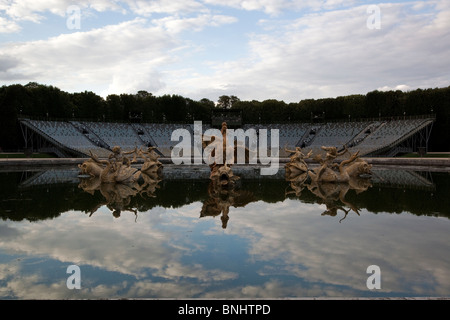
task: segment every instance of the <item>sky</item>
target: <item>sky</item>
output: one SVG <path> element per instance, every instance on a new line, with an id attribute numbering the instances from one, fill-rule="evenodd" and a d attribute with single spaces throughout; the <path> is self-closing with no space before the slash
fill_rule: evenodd
<path id="1" fill-rule="evenodd" d="M 391 0 L 384 2 L 349 0 L 124 0 L 0 0 L 0 85 L 35 82 L 56 87 L 68 92 L 92 91 L 103 97 L 113 94 L 134 93 L 144 89 L 156 96 L 175 94 L 196 100 L 205 98 L 215 101 L 222 95 L 233 95 L 242 100 L 257 100 L 276 99 L 288 102 L 366 93 L 375 90 L 410 90 L 450 86 L 450 0 L 413 1 Z"/>

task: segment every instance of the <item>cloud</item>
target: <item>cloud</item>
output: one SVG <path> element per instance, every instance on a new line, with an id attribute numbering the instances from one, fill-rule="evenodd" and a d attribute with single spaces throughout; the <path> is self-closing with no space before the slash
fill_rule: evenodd
<path id="1" fill-rule="evenodd" d="M 108 210 L 102 210 L 91 217 L 79 212 L 66 212 L 56 219 L 41 221 L 31 224 L 8 223 L 0 240 L 1 252 L 4 257 L 0 266 L 0 280 L 3 284 L 0 295 L 32 299 L 43 295 L 50 299 L 69 298 L 164 297 L 245 298 L 313 297 L 353 297 L 366 293 L 367 267 L 373 264 L 379 265 L 382 273 L 382 294 L 396 293 L 417 296 L 445 296 L 449 289 L 449 257 L 440 255 L 449 248 L 441 239 L 447 232 L 448 226 L 437 218 L 429 217 L 425 219 L 405 213 L 401 215 L 375 214 L 360 209 L 360 216 L 352 212 L 339 224 L 343 214 L 340 210 L 337 216 L 321 216 L 325 206 L 294 200 L 286 200 L 280 203 L 270 204 L 259 201 L 240 208 L 230 209 L 227 230 L 222 230 L 219 219 L 197 217 L 203 203 L 198 202 L 173 210 L 159 207 L 140 213 L 137 223 L 133 214 L 124 214 L 118 219 L 114 219 Z M 68 278 L 64 268 L 71 264 L 78 264 L 82 270 L 82 289 L 79 293 L 68 292 L 64 280 Z M 55 266 L 62 274 L 49 276 L 39 270 L 36 257 L 45 265 Z M 228 258 L 215 260 L 218 254 L 234 254 L 241 259 L 230 264 L 222 264 Z M 380 237 L 379 229 L 390 235 L 388 239 Z M 114 280 L 99 284 L 106 279 L 103 275 L 111 275 Z M 16 259 L 15 254 L 27 258 Z M 251 274 L 251 282 L 245 282 Z"/>
<path id="2" fill-rule="evenodd" d="M 159 19 L 151 20 L 154 24 L 165 29 L 172 34 L 176 34 L 185 31 L 200 31 L 204 28 L 208 26 L 218 27 L 224 24 L 228 24 L 237 22 L 237 18 L 229 16 L 221 15 L 202 14 L 195 17 L 185 18 L 181 18 L 177 16 L 171 16 Z"/>
<path id="3" fill-rule="evenodd" d="M 292 21 L 287 19 L 283 25 L 278 21 L 278 28 L 252 34 L 248 42 L 246 56 L 238 60 L 222 61 L 210 61 L 212 73 L 179 81 L 180 89 L 189 94 L 199 96 L 212 93 L 233 94 L 244 100 L 276 98 L 294 102 L 306 98 L 330 97 L 358 93 L 365 93 L 384 86 L 395 87 L 400 83 L 411 88 L 448 85 L 449 78 L 445 68 L 450 62 L 450 37 L 445 28 L 450 11 L 447 7 L 435 12 L 434 6 L 425 4 L 427 10 L 415 10 L 407 3 L 381 5 L 381 29 L 367 29 L 367 6 L 362 6 L 333 11 L 310 13 Z M 209 88 L 198 89 L 201 93 L 187 91 L 190 84 L 194 88 L 201 88 L 200 83 L 210 83 Z"/>
<path id="4" fill-rule="evenodd" d="M 126 0 L 124 1 L 134 13 L 143 16 L 149 16 L 155 13 L 180 14 L 185 14 L 195 12 L 208 12 L 209 10 L 203 5 L 199 1 L 191 0 L 159 0 L 153 1 L 131 0 Z"/>
<path id="5" fill-rule="evenodd" d="M 90 31 L 65 34 L 45 40 L 7 44 L 2 47 L 2 58 L 11 61 L 15 60 L 19 62 L 5 70 L 3 78 L 13 77 L 18 78 L 19 73 L 24 81 L 34 81 L 59 85 L 63 88 L 78 89 L 83 91 L 89 88 L 101 88 L 114 91 L 120 89 L 121 93 L 138 88 L 147 89 L 153 91 L 160 89 L 163 85 L 159 80 L 159 73 L 158 68 L 169 62 L 171 58 L 166 52 L 176 46 L 176 42 L 171 36 L 160 29 L 148 24 L 144 19 L 137 19 L 116 25 L 112 25 Z"/>
<path id="6" fill-rule="evenodd" d="M 284 12 L 318 11 L 324 9 L 329 10 L 344 6 L 346 7 L 354 5 L 357 1 L 351 0 L 329 0 L 325 1 L 319 0 L 230 0 L 225 2 L 220 0 L 204 0 L 205 3 L 217 6 L 226 6 L 238 9 L 241 9 L 249 11 L 262 11 L 271 16 L 277 16 Z"/>
<path id="7" fill-rule="evenodd" d="M 411 88 L 407 85 L 398 85 L 394 87 L 384 86 L 382 87 L 377 89 L 377 90 L 382 91 L 396 91 L 398 90 L 403 91 L 405 92 L 410 90 Z"/>
<path id="8" fill-rule="evenodd" d="M 199 2 L 194 0 L 158 0 L 154 1 L 128 0 L 119 1 L 115 0 L 80 0 L 75 2 L 72 0 L 43 0 L 39 1 L 27 0 L 14 0 L 8 1 L 2 0 L 0 3 L 0 12 L 3 11 L 6 16 L 15 21 L 30 21 L 35 23 L 39 23 L 47 19 L 45 14 L 49 13 L 60 16 L 66 16 L 68 7 L 77 7 L 81 10 L 91 10 L 97 12 L 104 12 L 108 11 L 119 12 L 125 14 L 130 12 L 142 17 L 147 17 L 155 13 L 161 13 L 176 14 L 180 13 L 184 14 L 192 12 L 205 12 L 209 11 Z"/>
<path id="9" fill-rule="evenodd" d="M 308 98 L 318 98 L 369 92 L 377 88 L 410 88 L 447 86 L 450 79 L 445 69 L 450 62 L 450 37 L 447 31 L 450 25 L 450 6 L 446 1 L 385 3 L 379 5 L 381 16 L 381 29 L 369 29 L 366 24 L 369 17 L 366 5 L 355 6 L 356 1 L 331 0 L 327 1 L 312 0 L 308 1 L 234 0 L 225 2 L 215 0 L 195 1 L 157 1 L 150 2 L 134 0 L 115 1 L 111 0 L 93 1 L 84 0 L 78 3 L 83 13 L 96 12 L 121 12 L 128 21 L 61 35 L 36 41 L 4 43 L 0 49 L 2 59 L 19 63 L 0 71 L 0 79 L 6 81 L 33 81 L 54 85 L 68 91 L 92 90 L 104 96 L 113 93 L 134 93 L 141 89 L 157 94 L 178 94 L 195 99 L 208 98 L 214 100 L 221 95 L 236 95 L 242 100 L 278 99 L 293 103 Z M 71 1 L 25 1 L 0 2 L 0 8 L 5 14 L 0 20 L 0 33 L 23 32 L 21 21 L 43 22 L 49 14 L 63 16 Z M 254 20 L 247 20 L 246 11 L 258 11 L 266 15 Z M 299 12 L 294 18 L 287 12 Z"/>
<path id="10" fill-rule="evenodd" d="M 0 34 L 3 33 L 13 33 L 17 32 L 21 30 L 21 28 L 18 23 L 15 22 L 6 18 L 0 16 Z"/>

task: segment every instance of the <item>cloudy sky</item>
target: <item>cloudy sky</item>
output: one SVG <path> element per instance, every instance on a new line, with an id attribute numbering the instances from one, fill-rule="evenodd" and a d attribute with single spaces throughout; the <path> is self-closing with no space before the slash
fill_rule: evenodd
<path id="1" fill-rule="evenodd" d="M 135 93 L 139 90 L 146 90 L 156 95 L 177 94 L 197 100 L 207 98 L 216 101 L 220 95 L 235 95 L 242 100 L 256 100 L 275 99 L 298 103 L 301 99 L 328 97 L 369 92 L 375 90 L 447 87 L 450 83 L 450 0 L 411 1 L 401 0 L 389 0 L 382 2 L 351 0 L 144 0 L 0 0 L 0 84 L 5 85 L 16 83 L 26 84 L 31 81 L 54 86 L 69 92 L 92 91 L 104 97 L 109 94 Z"/>
<path id="2" fill-rule="evenodd" d="M 155 297 L 180 298 L 192 297 L 211 298 L 343 297 L 370 296 L 366 285 L 368 265 L 377 264 L 382 270 L 380 294 L 385 296 L 448 297 L 450 286 L 450 259 L 448 237 L 450 221 L 446 218 L 416 216 L 405 212 L 401 214 L 373 213 L 361 208 L 359 216 L 353 211 L 340 223 L 345 214 L 339 209 L 337 216 L 321 216 L 327 206 L 320 204 L 307 204 L 294 199 L 276 203 L 254 202 L 240 208 L 231 207 L 227 229 L 222 229 L 220 217 L 198 217 L 203 203 L 197 202 L 174 209 L 156 207 L 135 217 L 133 213 L 124 211 L 119 219 L 113 218 L 109 209 L 103 206 L 90 217 L 85 212 L 69 211 L 56 218 L 33 222 L 1 221 L 0 229 L 0 298 L 15 297 L 21 299 L 58 299 L 151 298 Z M 73 263 L 81 267 L 81 292 L 69 292 L 66 286 L 67 273 L 66 268 Z"/>

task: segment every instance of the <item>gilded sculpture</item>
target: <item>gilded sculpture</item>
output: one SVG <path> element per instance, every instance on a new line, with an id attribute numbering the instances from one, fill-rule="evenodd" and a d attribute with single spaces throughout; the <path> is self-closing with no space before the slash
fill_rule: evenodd
<path id="1" fill-rule="evenodd" d="M 302 175 L 307 172 L 309 178 L 313 181 L 341 183 L 349 183 L 352 178 L 368 176 L 372 174 L 371 170 L 372 166 L 359 157 L 359 151 L 351 154 L 349 158 L 341 161 L 340 162 L 335 159 L 349 152 L 346 147 L 341 151 L 339 153 L 336 147 L 332 147 L 322 146 L 322 150 L 327 151 L 324 159 L 321 154 L 316 155 L 312 160 L 320 165 L 312 169 L 309 168 L 305 160 L 311 158 L 312 150 L 305 156 L 299 146 L 294 150 L 284 149 L 288 152 L 292 153 L 290 160 L 285 166 L 286 178 L 288 180 L 294 179 L 298 175 Z"/>
<path id="2" fill-rule="evenodd" d="M 344 220 L 350 211 L 353 211 L 359 215 L 358 208 L 344 198 L 349 190 L 355 190 L 357 194 L 365 191 L 372 185 L 370 179 L 372 166 L 359 157 L 359 152 L 351 154 L 349 158 L 338 162 L 337 158 L 344 155 L 349 152 L 345 146 L 339 153 L 336 147 L 329 147 L 323 146 L 322 150 L 327 151 L 324 159 L 321 154 L 317 155 L 312 160 L 319 165 L 311 169 L 304 160 L 311 157 L 312 151 L 305 156 L 302 152 L 301 148 L 296 147 L 295 151 L 286 149 L 286 152 L 292 153 L 290 160 L 285 166 L 285 179 L 290 182 L 291 191 L 285 191 L 285 196 L 293 194 L 299 198 L 303 190 L 307 189 L 320 199 L 321 203 L 326 204 L 326 209 L 321 215 L 336 216 L 339 210 L 344 211 L 344 216 L 340 221 Z"/>
<path id="3" fill-rule="evenodd" d="M 218 183 L 224 187 L 228 185 L 233 185 L 239 178 L 239 176 L 234 175 L 231 166 L 235 163 L 239 152 L 243 151 L 245 156 L 245 163 L 248 163 L 250 158 L 250 150 L 244 146 L 238 144 L 235 140 L 232 146 L 227 145 L 227 123 L 223 121 L 221 129 L 222 139 L 215 139 L 215 136 L 209 137 L 203 136 L 202 141 L 202 147 L 204 148 L 209 147 L 213 149 L 209 156 L 210 178 L 213 182 Z M 216 157 L 215 150 L 222 150 L 222 160 L 220 163 L 216 162 Z M 217 145 L 221 143 L 221 146 Z"/>
<path id="4" fill-rule="evenodd" d="M 142 174 L 156 174 L 161 172 L 163 165 L 158 159 L 159 156 L 154 152 L 154 147 L 149 147 L 146 151 L 141 148 L 126 152 L 122 151 L 119 146 L 112 147 L 112 152 L 107 159 L 101 159 L 96 155 L 91 152 L 91 158 L 83 163 L 78 165 L 81 175 L 91 177 L 99 177 L 101 182 L 106 183 L 132 183 L 138 181 L 141 177 Z M 132 163 L 136 163 L 138 156 L 144 160 L 140 170 L 131 166 Z M 134 155 L 131 160 L 128 155 Z"/>
<path id="5" fill-rule="evenodd" d="M 123 152 L 119 146 L 112 148 L 112 152 L 107 159 L 99 159 L 96 155 L 91 153 L 91 158 L 79 165 L 81 182 L 78 187 L 93 195 L 98 189 L 106 201 L 89 211 L 91 216 L 100 206 L 105 205 L 112 211 L 114 217 L 120 217 L 121 212 L 126 211 L 132 212 L 137 216 L 137 210 L 130 206 L 131 198 L 137 195 L 144 197 L 155 197 L 154 192 L 159 188 L 158 184 L 161 180 L 161 171 L 163 167 L 162 163 L 158 160 L 159 156 L 154 151 L 155 147 L 150 147 L 146 150 L 135 148 L 133 151 Z M 140 169 L 132 167 L 132 163 L 137 163 L 137 158 L 143 158 L 143 163 Z M 130 155 L 134 156 L 130 159 Z"/>
<path id="6" fill-rule="evenodd" d="M 285 168 L 286 172 L 286 175 L 293 177 L 294 177 L 300 174 L 306 173 L 308 170 L 308 166 L 305 161 L 304 159 L 306 159 L 310 158 L 312 154 L 312 150 L 305 156 L 302 151 L 300 147 L 296 147 L 295 150 L 290 150 L 286 148 L 285 147 L 285 152 L 293 154 L 290 157 L 290 161 L 286 164 Z"/>

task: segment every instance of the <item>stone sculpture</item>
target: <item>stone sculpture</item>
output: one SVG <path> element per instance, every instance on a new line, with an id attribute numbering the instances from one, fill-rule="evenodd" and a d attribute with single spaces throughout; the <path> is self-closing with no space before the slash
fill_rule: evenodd
<path id="1" fill-rule="evenodd" d="M 291 178 L 293 179 L 298 175 L 304 174 L 304 173 L 308 172 L 308 166 L 304 160 L 305 159 L 309 159 L 312 154 L 312 150 L 305 156 L 302 151 L 300 147 L 296 147 L 295 150 L 290 150 L 286 148 L 285 147 L 285 152 L 287 153 L 291 153 L 290 160 L 285 166 L 285 168 L 286 176 Z"/>
<path id="2" fill-rule="evenodd" d="M 293 194 L 299 197 L 304 189 L 306 188 L 320 199 L 320 202 L 326 205 L 327 209 L 322 215 L 336 216 L 339 209 L 344 212 L 344 216 L 340 221 L 346 218 L 349 212 L 353 211 L 359 215 L 358 209 L 351 203 L 346 200 L 345 196 L 349 190 L 354 190 L 358 193 L 362 192 L 368 189 L 371 185 L 370 179 L 372 166 L 365 161 L 359 158 L 359 151 L 353 154 L 347 159 L 337 162 L 335 161 L 338 156 L 342 156 L 349 151 L 345 148 L 339 153 L 336 147 L 322 147 L 322 150 L 327 152 L 324 160 L 320 154 L 313 158 L 320 165 L 311 170 L 304 160 L 311 157 L 311 150 L 305 157 L 298 146 L 295 151 L 286 149 L 286 152 L 293 153 L 289 162 L 285 167 L 285 180 L 290 182 L 291 191 L 285 191 L 285 196 Z"/>
<path id="3" fill-rule="evenodd" d="M 289 188 L 293 189 L 289 191 L 285 190 L 285 197 L 286 197 L 291 194 L 293 194 L 298 197 L 300 197 L 302 192 L 305 188 L 305 184 L 308 179 L 308 174 L 309 173 L 305 172 L 298 174 L 293 175 L 287 170 L 286 169 L 285 179 L 290 182 Z"/>
<path id="4" fill-rule="evenodd" d="M 158 184 L 161 180 L 161 176 L 163 165 L 158 159 L 159 156 L 154 152 L 155 147 L 151 147 L 146 150 L 136 148 L 128 152 L 123 152 L 120 147 L 114 147 L 111 153 L 107 159 L 99 159 L 96 155 L 91 153 L 91 158 L 78 166 L 81 180 L 78 187 L 91 194 L 98 190 L 104 196 L 105 202 L 96 207 L 91 210 L 91 215 L 102 205 L 106 205 L 113 213 L 114 217 L 119 217 L 122 211 L 129 211 L 134 212 L 137 216 L 137 210 L 130 207 L 131 198 L 137 195 L 153 197 Z M 134 168 L 130 165 L 137 162 L 138 157 L 143 159 L 143 163 L 141 169 Z M 127 156 L 133 155 L 132 160 Z"/>
<path id="5" fill-rule="evenodd" d="M 237 158 L 237 154 L 240 148 L 244 148 L 245 162 L 248 163 L 250 155 L 249 149 L 244 146 L 238 145 L 236 140 L 232 146 L 227 146 L 227 126 L 226 122 L 223 122 L 221 127 L 222 141 L 219 139 L 216 140 L 214 136 L 212 137 L 207 137 L 203 136 L 202 141 L 202 147 L 205 148 L 208 146 L 214 147 L 212 152 L 211 151 L 210 157 L 216 159 L 215 150 L 220 149 L 222 150 L 223 154 L 222 159 L 223 159 L 222 163 L 218 163 L 215 161 L 210 161 L 210 179 L 214 181 L 224 187 L 230 184 L 234 184 L 235 181 L 239 179 L 239 177 L 233 174 L 231 167 L 235 162 Z M 218 143 L 222 143 L 221 148 L 217 148 L 213 146 Z"/>
<path id="6" fill-rule="evenodd" d="M 156 174 L 161 173 L 162 168 L 162 164 L 158 159 L 159 156 L 154 152 L 155 147 L 148 148 L 147 151 L 135 148 L 134 150 L 127 152 L 123 152 L 120 147 L 115 146 L 107 159 L 99 159 L 96 155 L 91 152 L 91 158 L 79 165 L 80 173 L 82 175 L 93 177 L 99 177 L 101 182 L 106 183 L 132 183 L 137 181 L 141 178 L 141 174 Z M 141 157 L 144 161 L 140 170 L 131 166 L 131 164 L 137 162 L 137 157 Z M 126 155 L 133 155 L 133 159 L 131 159 Z"/>
<path id="7" fill-rule="evenodd" d="M 138 150 L 137 155 L 143 159 L 144 159 L 144 162 L 141 168 L 141 172 L 144 173 L 153 175 L 158 173 L 162 171 L 163 165 L 158 159 L 160 156 L 156 154 L 157 153 L 153 150 L 157 148 L 155 147 L 150 147 L 146 150 L 148 151 L 141 150 L 143 149 Z"/>
<path id="8" fill-rule="evenodd" d="M 338 157 L 348 152 L 347 148 L 340 152 L 337 152 L 337 147 L 322 147 L 323 150 L 327 151 L 325 159 L 322 159 L 320 155 L 314 158 L 316 161 L 320 163 L 320 166 L 312 170 L 307 171 L 312 181 L 333 182 L 349 182 L 351 178 L 359 177 L 364 175 L 369 176 L 371 175 L 371 170 L 372 166 L 365 161 L 359 158 L 359 151 L 353 154 L 347 160 L 342 160 L 339 164 L 333 161 Z"/>
<path id="9" fill-rule="evenodd" d="M 312 150 L 305 156 L 299 146 L 294 150 L 285 149 L 286 152 L 290 152 L 292 154 L 290 160 L 285 166 L 286 180 L 295 180 L 297 175 L 303 175 L 307 173 L 309 178 L 313 181 L 347 183 L 353 178 L 366 176 L 370 177 L 372 165 L 363 160 L 359 156 L 359 151 L 353 154 L 347 159 L 337 162 L 336 158 L 343 155 L 349 151 L 346 147 L 339 153 L 336 147 L 330 147 L 322 146 L 322 150 L 327 151 L 324 159 L 321 154 L 314 156 L 314 161 L 320 164 L 315 169 L 310 169 L 304 159 L 310 158 L 312 154 Z"/>
<path id="10" fill-rule="evenodd" d="M 240 179 L 240 177 L 235 175 L 234 174 L 230 167 L 226 164 L 223 165 L 214 167 L 214 168 L 215 169 L 211 170 L 210 179 L 212 180 L 213 184 L 217 186 L 225 187 L 234 185 L 235 182 Z"/>

